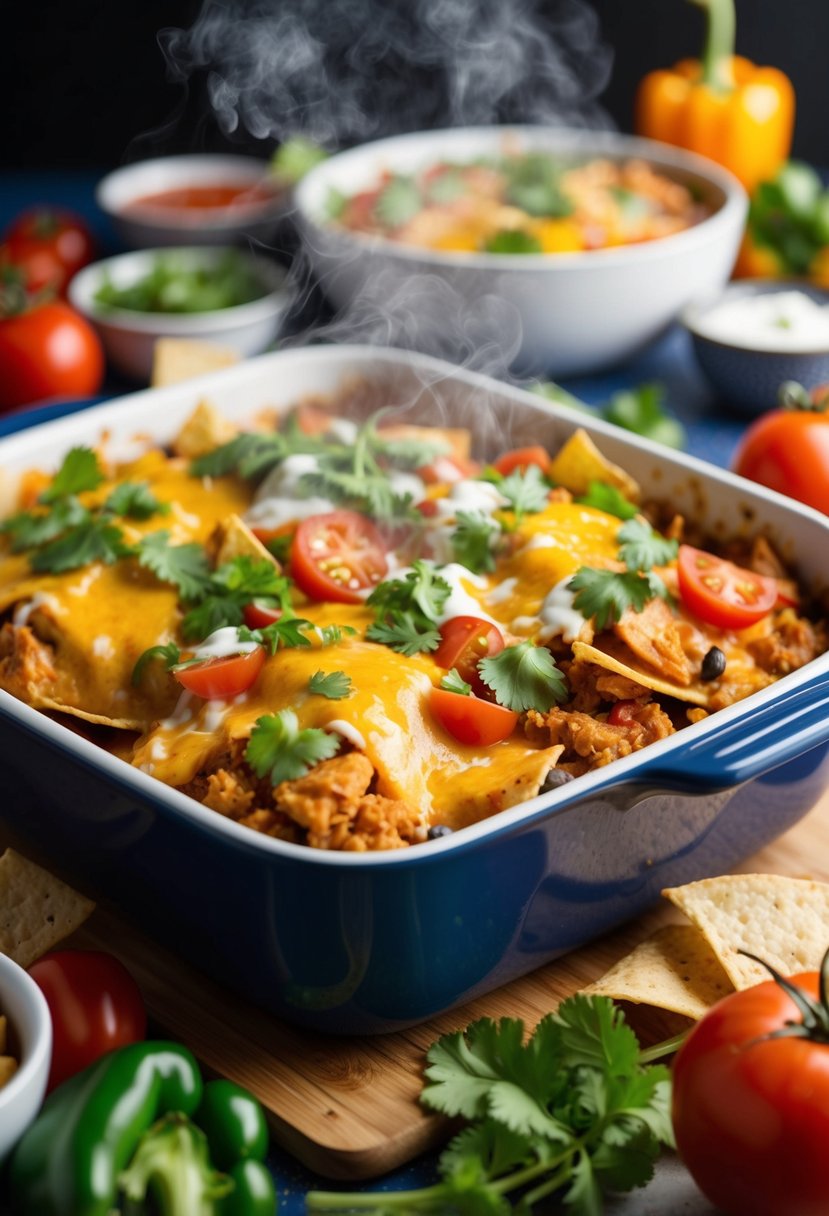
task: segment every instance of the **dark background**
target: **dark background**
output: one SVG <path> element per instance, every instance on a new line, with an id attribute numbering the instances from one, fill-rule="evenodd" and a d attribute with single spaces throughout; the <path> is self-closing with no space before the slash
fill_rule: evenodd
<path id="1" fill-rule="evenodd" d="M 168 80 L 156 33 L 166 26 L 190 27 L 201 9 L 201 0 L 16 0 L 4 13 L 3 119 L 0 123 L 0 164 L 5 168 L 106 168 L 165 151 L 219 149 L 229 146 L 209 114 L 202 79 L 197 72 L 187 87 Z M 829 167 L 829 86 L 825 50 L 829 45 L 829 0 L 737 0 L 739 53 L 784 69 L 795 83 L 799 103 L 794 154 Z M 631 130 L 633 93 L 637 80 L 650 68 L 667 65 L 699 49 L 702 27 L 701 13 L 683 0 L 591 0 L 600 22 L 602 36 L 615 53 L 610 83 L 599 99 L 621 130 Z M 231 143 L 239 150 L 269 152 L 275 143 L 236 136 Z M 543 17 L 554 10 L 557 0 L 527 0 Z M 225 0 L 225 8 L 237 12 L 245 5 Z M 428 78 L 422 75 L 411 87 L 430 87 Z M 377 0 L 387 4 L 406 4 L 409 0 Z M 503 114 L 505 120 L 521 115 Z"/>

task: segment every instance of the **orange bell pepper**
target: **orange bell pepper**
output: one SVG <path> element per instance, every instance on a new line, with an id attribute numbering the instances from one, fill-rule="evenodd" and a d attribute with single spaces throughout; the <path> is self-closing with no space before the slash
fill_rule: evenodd
<path id="1" fill-rule="evenodd" d="M 657 70 L 647 75 L 640 84 L 635 103 L 635 126 L 638 134 L 692 150 L 719 162 L 733 173 L 750 193 L 759 182 L 772 178 L 789 156 L 794 122 L 795 101 L 793 85 L 783 72 L 773 67 L 759 67 L 734 53 L 736 22 L 734 0 L 690 0 L 707 13 L 707 35 L 702 60 L 682 60 L 669 70 Z"/>

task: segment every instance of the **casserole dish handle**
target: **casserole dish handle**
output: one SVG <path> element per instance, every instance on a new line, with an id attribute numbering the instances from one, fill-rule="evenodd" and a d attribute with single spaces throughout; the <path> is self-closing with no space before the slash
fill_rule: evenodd
<path id="1" fill-rule="evenodd" d="M 722 789 L 755 779 L 820 745 L 829 743 L 829 668 L 818 673 L 807 685 L 799 687 L 771 702 L 755 708 L 738 720 L 720 724 L 702 738 L 648 769 L 648 777 L 657 777 L 673 788 Z"/>

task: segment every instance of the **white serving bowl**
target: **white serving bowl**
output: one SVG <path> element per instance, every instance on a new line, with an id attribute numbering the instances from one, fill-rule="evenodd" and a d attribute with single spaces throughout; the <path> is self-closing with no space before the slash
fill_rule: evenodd
<path id="1" fill-rule="evenodd" d="M 198 313 L 151 313 L 104 306 L 95 300 L 95 295 L 107 276 L 118 288 L 128 286 L 148 273 L 157 257 L 174 252 L 177 258 L 201 265 L 218 262 L 226 252 L 223 248 L 190 246 L 174 251 L 167 249 L 140 250 L 100 261 L 85 268 L 73 277 L 68 290 L 70 304 L 93 323 L 102 340 L 107 357 L 116 369 L 127 376 L 146 383 L 151 375 L 155 342 L 159 337 L 174 337 L 211 342 L 232 348 L 242 356 L 261 353 L 275 340 L 290 302 L 290 294 L 285 286 L 285 272 L 278 264 L 239 250 L 233 252 L 249 260 L 262 280 L 264 293 L 260 298 L 237 306 Z"/>
<path id="2" fill-rule="evenodd" d="M 520 372 L 556 376 L 585 373 L 622 362 L 659 335 L 689 303 L 724 286 L 734 265 L 747 210 L 747 195 L 735 178 L 715 163 L 685 151 L 651 141 L 610 133 L 525 126 L 464 128 L 410 134 L 363 145 L 334 156 L 311 170 L 296 189 L 297 218 L 311 262 L 329 299 L 338 309 L 352 308 L 360 318 L 389 316 L 404 325 L 415 309 L 430 315 L 430 332 L 440 336 L 441 348 L 447 354 L 447 333 L 459 335 L 455 357 L 461 357 L 469 331 L 469 318 L 488 296 L 508 305 L 496 339 L 505 346 L 513 340 L 512 365 Z M 326 204 L 332 190 L 350 195 L 375 185 L 382 170 L 409 174 L 442 159 L 465 162 L 503 152 L 506 140 L 511 150 L 544 151 L 575 160 L 643 158 L 670 177 L 689 185 L 715 208 L 711 217 L 680 233 L 642 244 L 585 252 L 519 255 L 435 251 L 398 244 L 386 238 L 344 231 L 326 220 Z"/>
<path id="3" fill-rule="evenodd" d="M 18 1068 L 9 1082 L 0 1089 L 0 1163 L 4 1160 L 35 1117 L 44 1099 L 50 1068 L 52 1048 L 52 1023 L 47 1003 L 39 987 L 27 972 L 5 955 L 0 954 L 0 1012 L 6 1015 L 9 1023 L 13 1052 L 18 1060 Z"/>
<path id="4" fill-rule="evenodd" d="M 96 188 L 96 203 L 109 217 L 119 236 L 128 247 L 141 248 L 164 246 L 226 244 L 247 238 L 269 242 L 285 206 L 285 193 L 275 193 L 271 200 L 242 208 L 235 206 L 199 213 L 195 210 L 135 213 L 128 210 L 130 204 L 145 196 L 173 189 L 217 183 L 244 186 L 257 184 L 267 177 L 269 162 L 248 156 L 213 154 L 171 156 L 146 160 L 114 171 L 103 178 Z"/>

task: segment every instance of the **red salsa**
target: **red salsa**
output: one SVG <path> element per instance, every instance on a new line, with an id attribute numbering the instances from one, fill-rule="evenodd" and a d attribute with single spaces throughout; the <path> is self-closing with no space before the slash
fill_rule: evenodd
<path id="1" fill-rule="evenodd" d="M 130 213 L 149 212 L 192 211 L 195 219 L 206 212 L 232 208 L 261 207 L 274 199 L 275 191 L 265 184 L 258 182 L 235 184 L 216 182 L 202 185 L 191 185 L 144 195 L 132 200 L 123 210 Z"/>

